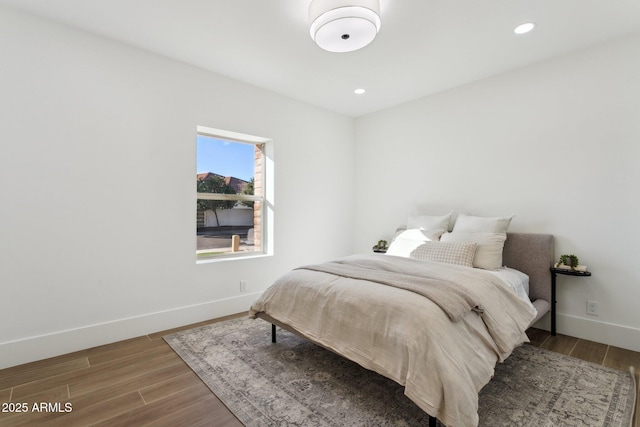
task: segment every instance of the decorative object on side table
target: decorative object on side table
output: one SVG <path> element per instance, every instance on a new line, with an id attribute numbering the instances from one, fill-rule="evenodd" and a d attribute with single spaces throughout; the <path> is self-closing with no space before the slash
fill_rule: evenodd
<path id="1" fill-rule="evenodd" d="M 385 240 L 379 240 L 377 244 L 372 247 L 373 251 L 377 253 L 386 253 L 386 252 L 388 248 L 388 242 Z"/>
<path id="2" fill-rule="evenodd" d="M 570 255 L 561 255 L 559 260 L 554 266 L 554 268 L 561 269 L 565 269 L 573 271 L 587 271 L 587 266 L 579 265 L 579 260 L 577 256 L 572 254 Z"/>
<path id="3" fill-rule="evenodd" d="M 552 285 L 551 289 L 552 293 L 551 310 L 551 335 L 556 336 L 556 278 L 557 274 L 584 277 L 591 276 L 591 272 L 587 271 L 587 266 L 579 264 L 578 256 L 573 255 L 562 255 L 559 260 L 550 270 L 552 278 Z"/>

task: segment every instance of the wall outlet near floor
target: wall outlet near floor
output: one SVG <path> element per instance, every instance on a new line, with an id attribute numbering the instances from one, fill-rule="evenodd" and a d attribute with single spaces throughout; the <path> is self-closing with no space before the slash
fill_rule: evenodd
<path id="1" fill-rule="evenodd" d="M 240 280 L 240 292 L 246 292 L 247 290 L 246 286 L 247 284 L 246 280 Z"/>
<path id="2" fill-rule="evenodd" d="M 587 309 L 586 307 L 587 314 L 597 316 L 599 315 L 598 306 L 598 302 L 596 301 L 587 300 Z"/>

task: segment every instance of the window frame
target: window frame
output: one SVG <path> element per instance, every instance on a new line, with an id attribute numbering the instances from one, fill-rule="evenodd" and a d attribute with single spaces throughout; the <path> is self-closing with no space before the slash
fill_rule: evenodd
<path id="1" fill-rule="evenodd" d="M 273 188 L 267 177 L 272 169 L 273 161 L 267 162 L 267 151 L 270 147 L 271 140 L 267 138 L 197 125 L 197 136 L 204 136 L 237 143 L 242 143 L 261 147 L 261 170 L 259 171 L 261 183 L 261 195 L 231 194 L 209 193 L 196 193 L 196 200 L 213 200 L 236 201 L 251 201 L 260 203 L 260 234 L 259 238 L 260 250 L 245 252 L 230 252 L 222 254 L 214 254 L 207 256 L 199 256 L 196 248 L 196 263 L 205 263 L 267 256 L 272 254 L 272 244 L 269 232 L 273 225 L 273 204 L 268 201 L 268 195 L 272 195 Z M 254 174 L 254 182 L 258 180 L 257 174 Z"/>

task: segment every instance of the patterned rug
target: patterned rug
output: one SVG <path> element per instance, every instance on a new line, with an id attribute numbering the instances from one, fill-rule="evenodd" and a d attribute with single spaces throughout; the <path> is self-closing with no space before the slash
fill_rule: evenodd
<path id="1" fill-rule="evenodd" d="M 270 339 L 271 327 L 267 322 L 245 318 L 227 321 L 169 335 L 164 338 L 208 386 L 247 427 L 284 426 L 350 426 L 428 426 L 428 416 L 403 394 L 403 387 L 344 358 L 278 328 L 278 343 L 272 344 Z M 629 373 L 586 362 L 528 345 L 520 346 L 503 364 L 497 364 L 495 378 L 480 392 L 479 413 L 481 426 L 631 426 L 635 396 L 635 380 Z"/>

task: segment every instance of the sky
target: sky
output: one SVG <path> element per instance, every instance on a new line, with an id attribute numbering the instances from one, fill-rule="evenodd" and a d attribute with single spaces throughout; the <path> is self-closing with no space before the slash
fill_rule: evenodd
<path id="1" fill-rule="evenodd" d="M 227 141 L 202 135 L 197 135 L 197 173 L 213 172 L 223 176 L 231 176 L 248 181 L 254 176 L 254 145 L 250 144 Z"/>

